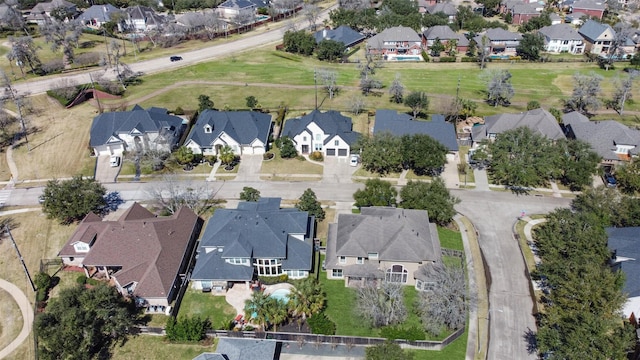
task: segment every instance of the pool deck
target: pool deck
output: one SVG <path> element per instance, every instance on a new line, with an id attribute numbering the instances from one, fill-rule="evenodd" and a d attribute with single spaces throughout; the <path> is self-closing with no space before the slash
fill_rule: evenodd
<path id="1" fill-rule="evenodd" d="M 237 314 L 244 314 L 244 309 L 245 301 L 251 298 L 252 290 L 242 284 L 236 284 L 226 292 L 225 297 L 226 301 L 236 310 Z M 286 282 L 273 285 L 266 285 L 264 290 L 265 294 L 269 295 L 275 291 L 279 289 L 287 289 L 291 290 L 294 286 Z"/>

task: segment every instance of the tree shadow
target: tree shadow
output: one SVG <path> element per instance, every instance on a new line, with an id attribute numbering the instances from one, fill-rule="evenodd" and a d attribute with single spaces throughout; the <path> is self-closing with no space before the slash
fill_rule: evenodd
<path id="1" fill-rule="evenodd" d="M 527 343 L 527 351 L 529 354 L 533 354 L 537 352 L 538 350 L 537 345 L 536 334 L 532 329 L 528 328 L 523 336 L 524 341 Z"/>
<path id="2" fill-rule="evenodd" d="M 525 187 L 517 186 L 507 186 L 508 189 L 511 190 L 512 193 L 518 195 L 530 195 L 530 189 Z"/>

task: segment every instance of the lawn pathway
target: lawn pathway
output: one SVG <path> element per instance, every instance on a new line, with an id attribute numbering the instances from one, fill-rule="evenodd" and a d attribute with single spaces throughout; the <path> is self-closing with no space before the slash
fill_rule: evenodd
<path id="1" fill-rule="evenodd" d="M 4 349 L 0 350 L 0 359 L 7 357 L 9 355 L 20 345 L 27 339 L 31 331 L 31 326 L 34 319 L 34 314 L 30 303 L 26 295 L 15 285 L 5 280 L 0 279 L 0 288 L 8 292 L 12 296 L 19 307 L 22 315 L 23 323 L 21 331 L 16 338 L 8 345 Z"/>

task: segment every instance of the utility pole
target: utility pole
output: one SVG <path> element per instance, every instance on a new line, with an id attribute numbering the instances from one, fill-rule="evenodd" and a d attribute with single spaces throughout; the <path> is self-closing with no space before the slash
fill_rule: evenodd
<path id="1" fill-rule="evenodd" d="M 314 70 L 314 77 L 315 95 L 315 110 L 318 110 L 318 105 L 317 88 L 317 72 L 315 67 Z"/>
<path id="2" fill-rule="evenodd" d="M 33 291 L 35 292 L 36 288 L 31 277 L 23 258 L 11 233 L 8 225 L 5 225 L 5 230 L 9 237 L 12 242 L 13 246 L 17 253 L 19 259 L 21 263 L 29 281 Z"/>
<path id="3" fill-rule="evenodd" d="M 24 136 L 28 151 L 30 152 L 30 145 L 28 140 L 26 124 L 25 123 L 22 110 L 22 101 L 23 97 L 18 96 L 16 90 L 12 86 L 10 80 L 5 73 L 5 95 L 12 99 L 17 107 L 19 120 L 21 125 L 21 129 Z"/>
<path id="4" fill-rule="evenodd" d="M 102 114 L 103 112 L 99 98 L 99 95 L 97 94 L 96 93 L 94 82 L 92 76 L 92 75 L 89 71 L 89 75 L 91 83 L 91 84 L 93 91 L 93 95 L 96 100 L 99 109 L 99 113 Z"/>

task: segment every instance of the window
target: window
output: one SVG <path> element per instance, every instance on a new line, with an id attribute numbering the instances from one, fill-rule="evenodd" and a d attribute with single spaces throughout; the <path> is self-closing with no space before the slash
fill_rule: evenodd
<path id="1" fill-rule="evenodd" d="M 314 146 L 314 150 L 317 151 L 321 151 L 323 147 L 323 144 L 321 143 L 315 143 Z"/>
<path id="2" fill-rule="evenodd" d="M 248 265 L 249 265 L 249 259 L 247 258 L 229 258 L 231 259 L 226 259 L 226 262 L 231 264 Z"/>
<path id="3" fill-rule="evenodd" d="M 254 264 L 258 271 L 258 275 L 267 276 L 277 276 L 282 274 L 281 260 L 277 259 L 256 259 Z"/>
<path id="4" fill-rule="evenodd" d="M 420 280 L 416 280 L 416 284 L 415 288 L 419 291 L 433 291 L 435 287 L 435 283 L 433 282 L 425 282 Z"/>
<path id="5" fill-rule="evenodd" d="M 306 142 L 307 141 L 307 137 L 305 136 L 303 136 L 303 142 Z"/>
<path id="6" fill-rule="evenodd" d="M 321 134 L 316 134 L 315 136 L 315 140 L 317 141 L 321 141 Z"/>
<path id="7" fill-rule="evenodd" d="M 357 257 L 356 264 L 363 264 L 364 262 L 364 258 L 362 257 Z"/>
<path id="8" fill-rule="evenodd" d="M 343 276 L 343 274 L 342 269 L 333 269 L 332 272 L 332 277 L 337 278 L 342 278 Z"/>
<path id="9" fill-rule="evenodd" d="M 90 248 L 88 244 L 83 242 L 79 242 L 74 244 L 74 248 L 76 252 L 88 252 Z"/>
<path id="10" fill-rule="evenodd" d="M 212 130 L 211 126 L 207 124 L 207 125 L 204 126 L 204 132 L 207 133 L 211 133 L 212 131 Z"/>
<path id="11" fill-rule="evenodd" d="M 373 260 L 378 259 L 378 254 L 377 252 L 375 253 L 368 253 L 368 258 Z"/>
<path id="12" fill-rule="evenodd" d="M 340 256 L 339 259 L 339 263 L 344 264 L 346 263 L 346 257 L 344 256 Z"/>
<path id="13" fill-rule="evenodd" d="M 339 140 L 335 140 L 334 142 L 334 146 L 339 146 L 340 144 L 339 145 Z"/>
<path id="14" fill-rule="evenodd" d="M 393 265 L 391 268 L 386 271 L 386 278 L 385 276 L 386 281 L 393 282 L 406 283 L 407 281 L 408 275 L 408 271 L 401 265 Z"/>

